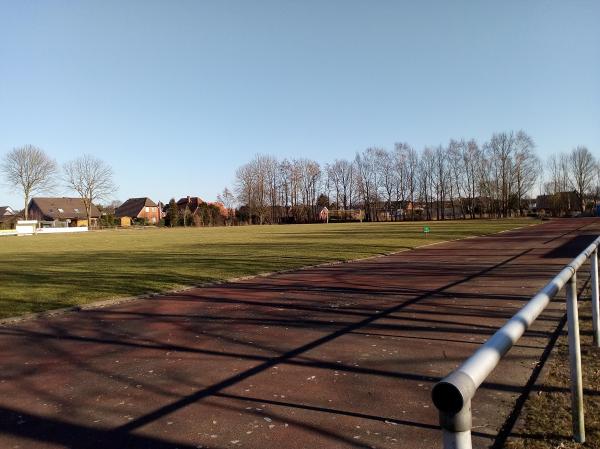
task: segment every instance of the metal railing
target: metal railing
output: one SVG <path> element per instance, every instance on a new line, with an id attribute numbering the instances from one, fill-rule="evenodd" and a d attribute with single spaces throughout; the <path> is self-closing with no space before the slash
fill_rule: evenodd
<path id="1" fill-rule="evenodd" d="M 470 357 L 454 371 L 435 385 L 432 391 L 432 399 L 439 411 L 444 449 L 472 449 L 471 430 L 472 426 L 471 401 L 478 388 L 499 363 L 501 359 L 512 347 L 549 304 L 552 299 L 566 284 L 568 336 L 571 384 L 573 431 L 575 441 L 582 443 L 585 439 L 581 361 L 577 299 L 577 271 L 590 258 L 591 277 L 593 334 L 595 345 L 600 346 L 600 314 L 598 270 L 598 248 L 600 244 L 600 236 L 546 285 L 515 315 Z"/>

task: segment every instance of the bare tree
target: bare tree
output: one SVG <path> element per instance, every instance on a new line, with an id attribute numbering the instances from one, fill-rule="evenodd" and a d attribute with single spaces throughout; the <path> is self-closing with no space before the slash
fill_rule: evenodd
<path id="1" fill-rule="evenodd" d="M 270 215 L 270 223 L 276 223 L 280 219 L 278 210 L 280 182 L 280 165 L 275 156 L 264 156 L 262 159 L 262 169 L 264 172 L 264 177 L 266 185 L 267 195 L 267 199 L 271 210 Z"/>
<path id="2" fill-rule="evenodd" d="M 491 218 L 492 214 L 496 213 L 494 197 L 495 185 L 491 159 L 484 145 L 483 149 L 479 151 L 479 158 L 476 165 L 475 177 L 479 198 L 476 204 L 479 210 L 479 217 L 482 218 L 486 215 Z"/>
<path id="3" fill-rule="evenodd" d="M 464 171 L 464 181 L 466 185 L 467 199 L 468 207 L 471 219 L 474 219 L 476 212 L 476 204 L 477 196 L 479 195 L 481 183 L 478 174 L 482 156 L 481 151 L 476 141 L 473 139 L 466 143 L 466 145 L 461 147 L 462 156 Z M 481 203 L 481 198 L 479 198 L 479 203 Z"/>
<path id="4" fill-rule="evenodd" d="M 283 161 L 279 163 L 279 168 L 281 176 L 281 181 L 279 197 L 280 197 L 280 204 L 283 208 L 285 216 L 283 217 L 287 220 L 289 218 L 292 205 L 291 203 L 292 199 L 292 182 L 293 164 L 285 158 Z"/>
<path id="5" fill-rule="evenodd" d="M 300 181 L 302 200 L 304 207 L 304 216 L 307 221 L 315 221 L 317 218 L 318 211 L 316 210 L 320 187 L 322 173 L 319 164 L 315 161 L 307 159 L 302 159 L 295 162 L 298 164 L 300 173 L 301 174 Z"/>
<path id="6" fill-rule="evenodd" d="M 259 224 L 263 224 L 267 213 L 269 195 L 268 197 L 269 185 L 266 161 L 270 160 L 270 156 L 257 155 L 252 161 L 239 168 L 236 173 L 236 189 L 238 197 L 238 201 L 248 207 L 249 217 L 251 223 L 254 217 L 258 218 Z"/>
<path id="7" fill-rule="evenodd" d="M 450 179 L 449 184 L 449 196 L 451 208 L 452 218 L 456 219 L 455 206 L 455 198 L 458 202 L 460 209 L 461 218 L 466 218 L 465 195 L 468 191 L 466 168 L 463 156 L 468 144 L 462 139 L 458 141 L 451 139 L 447 148 L 448 167 L 448 171 Z"/>
<path id="8" fill-rule="evenodd" d="M 379 183 L 385 199 L 385 207 L 389 220 L 393 220 L 395 217 L 392 205 L 395 198 L 395 194 L 398 189 L 398 176 L 397 163 L 394 154 L 382 149 L 376 153 L 375 158 L 376 168 L 379 174 Z"/>
<path id="9" fill-rule="evenodd" d="M 378 148 L 369 148 L 361 153 L 357 153 L 354 164 L 356 168 L 358 185 L 358 191 L 362 199 L 363 205 L 365 212 L 365 217 L 367 221 L 373 221 L 377 218 L 376 207 L 378 200 L 378 188 L 377 154 L 385 150 Z"/>
<path id="10" fill-rule="evenodd" d="M 337 159 L 331 164 L 326 164 L 327 179 L 329 184 L 329 189 L 335 194 L 335 208 L 344 211 L 342 219 L 347 219 L 349 215 L 345 212 L 352 207 L 352 203 L 355 184 L 355 172 L 353 163 L 344 159 Z"/>
<path id="11" fill-rule="evenodd" d="M 585 196 L 591 191 L 593 184 L 595 172 L 597 168 L 597 164 L 591 152 L 584 146 L 578 146 L 571 151 L 570 158 L 570 163 L 571 183 L 576 190 L 580 200 L 580 207 L 583 213 L 585 209 Z"/>
<path id="12" fill-rule="evenodd" d="M 557 155 L 551 155 L 546 162 L 547 168 L 547 181 L 544 186 L 545 193 L 550 196 L 551 206 L 553 213 L 559 215 L 567 212 L 570 208 L 570 202 L 568 192 L 570 188 L 570 160 L 567 154 L 562 153 Z"/>
<path id="13" fill-rule="evenodd" d="M 535 146 L 533 139 L 523 131 L 519 131 L 516 136 L 515 141 L 516 148 L 514 156 L 514 167 L 513 171 L 515 182 L 515 188 L 517 200 L 517 205 L 519 212 L 519 216 L 523 215 L 523 200 L 526 194 L 530 193 L 535 184 L 539 169 L 539 160 L 534 152 Z"/>
<path id="14" fill-rule="evenodd" d="M 327 186 L 329 191 L 333 190 L 335 194 L 335 205 L 336 209 L 340 209 L 341 185 L 340 172 L 337 167 L 338 163 L 338 159 L 332 164 L 326 164 L 325 169 L 327 176 Z"/>
<path id="15" fill-rule="evenodd" d="M 103 199 L 107 199 L 116 189 L 113 179 L 113 172 L 111 167 L 101 160 L 91 155 L 85 155 L 64 164 L 63 169 L 66 186 L 77 192 L 83 201 L 86 211 L 88 226 L 91 226 L 91 210 L 94 202 Z"/>
<path id="16" fill-rule="evenodd" d="M 546 182 L 545 190 L 547 194 L 555 195 L 562 192 L 566 192 L 569 187 L 569 164 L 568 157 L 564 154 L 558 154 L 560 155 L 553 154 L 548 159 L 546 163 L 549 177 L 547 184 Z"/>
<path id="17" fill-rule="evenodd" d="M 435 160 L 435 150 L 430 147 L 425 147 L 422 152 L 419 161 L 419 168 L 418 177 L 420 189 L 420 197 L 425 209 L 425 216 L 427 220 L 432 220 L 432 209 L 434 194 L 434 178 L 436 161 Z"/>
<path id="18" fill-rule="evenodd" d="M 508 217 L 510 206 L 510 200 L 514 183 L 513 175 L 514 161 L 513 157 L 516 149 L 516 141 L 514 133 L 504 132 L 493 134 L 491 139 L 485 146 L 490 160 L 493 178 L 492 180 L 493 186 L 492 192 L 497 205 L 498 216 Z"/>
<path id="19" fill-rule="evenodd" d="M 414 220 L 414 202 L 419 182 L 418 175 L 418 168 L 419 164 L 418 157 L 418 153 L 409 144 L 405 143 L 395 143 L 394 156 L 396 168 L 396 198 L 400 203 L 399 205 L 406 213 L 410 207 L 410 218 Z"/>
<path id="20" fill-rule="evenodd" d="M 222 203 L 225 208 L 227 212 L 227 218 L 230 223 L 233 223 L 234 216 L 235 202 L 235 198 L 232 192 L 226 187 L 225 187 L 221 194 L 217 195 L 217 200 Z"/>
<path id="21" fill-rule="evenodd" d="M 395 164 L 396 174 L 395 196 L 397 201 L 399 202 L 398 206 L 400 211 L 404 210 L 406 204 L 407 182 L 407 154 L 408 144 L 404 143 L 395 143 L 393 156 Z"/>
<path id="22" fill-rule="evenodd" d="M 28 220 L 28 206 L 30 198 L 37 194 L 51 191 L 55 185 L 55 181 L 57 173 L 57 167 L 56 162 L 47 155 L 43 150 L 32 145 L 26 145 L 22 147 L 15 148 L 4 156 L 0 169 L 11 188 L 22 191 L 24 199 L 24 218 Z"/>
<path id="23" fill-rule="evenodd" d="M 301 200 L 301 173 L 300 162 L 296 160 L 290 161 L 284 160 L 280 165 L 282 180 L 282 186 L 286 215 L 286 219 L 300 220 L 303 212 L 300 206 Z"/>
<path id="24" fill-rule="evenodd" d="M 591 195 L 593 202 L 594 205 L 598 205 L 600 200 L 600 161 L 596 161 L 598 162 L 596 163 L 597 167 L 595 171 L 594 181 L 593 183 Z"/>
<path id="25" fill-rule="evenodd" d="M 433 172 L 433 180 L 436 193 L 436 220 L 445 219 L 445 205 L 447 196 L 449 176 L 446 149 L 440 145 L 441 146 L 436 147 L 432 154 L 434 171 Z"/>
<path id="26" fill-rule="evenodd" d="M 342 198 L 343 209 L 346 210 L 352 208 L 354 189 L 355 191 L 355 180 L 354 167 L 353 163 L 347 160 L 341 160 L 337 161 L 337 165 L 340 175 L 339 177 L 341 186 Z"/>
<path id="27" fill-rule="evenodd" d="M 237 171 L 237 190 L 239 202 L 246 206 L 257 222 L 282 220 L 299 222 L 315 220 L 316 206 L 325 192 L 337 209 L 363 205 L 366 220 L 374 221 L 380 219 L 379 210 L 384 206 L 389 220 L 398 216 L 394 209 L 399 206 L 405 219 L 420 218 L 422 209 L 425 218 L 442 220 L 447 218 L 506 217 L 516 213 L 524 215 L 527 204 L 524 200 L 532 194 L 537 179 L 545 182 L 546 191 L 552 195 L 557 210 L 566 210 L 558 203 L 569 196 L 561 193 L 577 188 L 581 198 L 600 198 L 600 179 L 593 169 L 597 164 L 587 150 L 578 148 L 571 154 L 562 154 L 549 159 L 548 175 L 543 179 L 533 139 L 523 131 L 495 133 L 488 142 L 480 146 L 475 140 L 451 139 L 447 146 L 427 147 L 418 152 L 406 143 L 396 143 L 393 151 L 372 147 L 358 153 L 352 162 L 342 159 L 326 165 L 322 173 L 317 162 L 303 159 L 278 161 L 270 156 L 258 156 Z"/>
<path id="28" fill-rule="evenodd" d="M 414 203 L 419 183 L 418 176 L 418 172 L 420 163 L 418 152 L 414 148 L 407 146 L 406 154 L 407 156 L 406 172 L 407 188 L 407 194 L 412 206 L 411 207 L 411 220 L 415 220 L 415 205 Z"/>

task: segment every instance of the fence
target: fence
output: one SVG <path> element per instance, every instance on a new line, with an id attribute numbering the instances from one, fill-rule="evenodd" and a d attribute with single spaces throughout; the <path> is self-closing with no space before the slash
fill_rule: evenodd
<path id="1" fill-rule="evenodd" d="M 515 315 L 469 358 L 453 372 L 435 385 L 432 391 L 432 399 L 439 411 L 444 449 L 471 449 L 471 430 L 472 426 L 471 401 L 478 388 L 499 363 L 501 359 L 511 348 L 544 310 L 555 295 L 566 285 L 568 336 L 571 382 L 573 432 L 575 441 L 583 443 L 585 439 L 583 404 L 583 394 L 577 299 L 577 271 L 589 258 L 591 275 L 593 333 L 595 345 L 600 346 L 600 329 L 598 267 L 598 248 L 600 244 L 600 236 L 594 241 L 543 288 Z"/>

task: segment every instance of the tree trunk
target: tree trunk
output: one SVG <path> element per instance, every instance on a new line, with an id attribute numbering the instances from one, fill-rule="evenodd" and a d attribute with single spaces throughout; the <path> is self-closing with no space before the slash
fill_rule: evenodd
<path id="1" fill-rule="evenodd" d="M 25 193 L 25 197 L 24 202 L 25 200 L 24 215 L 24 219 L 27 220 L 28 220 L 28 209 L 29 197 L 29 193 Z"/>

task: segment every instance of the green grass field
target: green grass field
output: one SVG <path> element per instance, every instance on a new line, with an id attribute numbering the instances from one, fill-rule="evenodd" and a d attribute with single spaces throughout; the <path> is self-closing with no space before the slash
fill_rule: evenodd
<path id="1" fill-rule="evenodd" d="M 364 223 L 237 227 L 227 228 L 196 228 L 115 230 L 65 235 L 41 235 L 26 237 L 1 237 L 0 242 L 0 318 L 93 302 L 93 301 L 167 290 L 191 284 L 306 266 L 324 262 L 353 259 L 412 248 L 429 243 L 497 232 L 533 223 L 525 219 L 441 222 L 428 223 L 432 230 L 426 240 L 421 232 L 425 223 Z"/>

